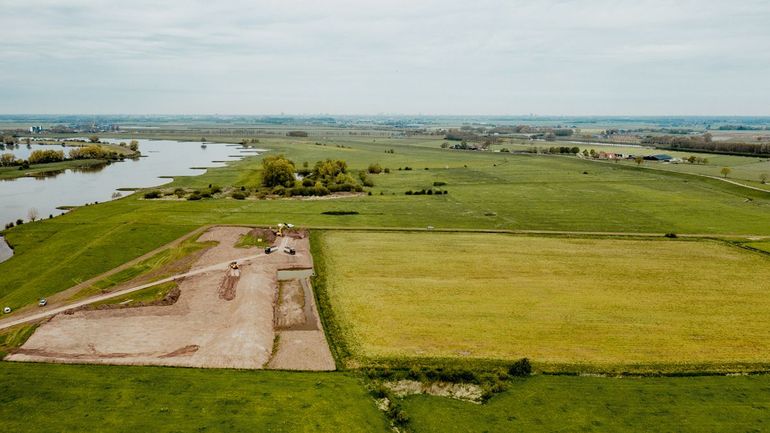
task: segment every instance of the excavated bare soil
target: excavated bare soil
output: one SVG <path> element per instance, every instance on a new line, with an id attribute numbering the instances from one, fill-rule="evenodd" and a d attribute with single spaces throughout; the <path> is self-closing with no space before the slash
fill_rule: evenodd
<path id="1" fill-rule="evenodd" d="M 300 341 L 299 336 L 282 338 L 276 354 L 271 353 L 273 348 L 278 269 L 312 268 L 307 238 L 282 238 L 280 250 L 268 255 L 258 248 L 242 249 L 234 246 L 238 239 L 251 229 L 238 227 L 213 227 L 200 237 L 199 241 L 217 240 L 219 244 L 200 255 L 193 265 L 193 270 L 241 258 L 237 279 L 228 266 L 183 279 L 179 284 L 179 296 L 172 305 L 88 311 L 77 311 L 71 314 L 59 314 L 38 328 L 25 344 L 6 359 L 13 361 L 189 366 L 194 367 L 262 368 L 270 360 L 270 368 L 334 369 L 334 364 L 316 313 L 313 317 L 316 327 L 315 334 Z M 296 256 L 282 253 L 283 244 L 296 248 Z M 305 295 L 305 285 L 299 284 Z"/>

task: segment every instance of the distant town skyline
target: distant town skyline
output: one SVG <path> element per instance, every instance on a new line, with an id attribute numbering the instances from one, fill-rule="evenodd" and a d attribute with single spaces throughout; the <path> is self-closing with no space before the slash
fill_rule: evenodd
<path id="1" fill-rule="evenodd" d="M 63 3 L 52 0 L 1 0 L 3 40 L 0 44 L 0 113 L 58 114 L 77 113 L 106 114 L 241 114 L 344 115 L 348 114 L 501 115 L 730 115 L 757 116 L 770 115 L 770 2 L 753 0 L 668 2 L 659 0 L 531 1 L 376 1 L 372 2 L 228 1 L 210 2 L 171 0 L 167 2 L 74 0 Z"/>

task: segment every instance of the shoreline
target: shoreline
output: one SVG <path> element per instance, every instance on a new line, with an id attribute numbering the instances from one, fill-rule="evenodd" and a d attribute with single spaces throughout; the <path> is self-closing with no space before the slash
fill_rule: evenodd
<path id="1" fill-rule="evenodd" d="M 14 252 L 13 250 L 2 235 L 0 235 L 0 263 L 8 260 L 13 256 Z"/>

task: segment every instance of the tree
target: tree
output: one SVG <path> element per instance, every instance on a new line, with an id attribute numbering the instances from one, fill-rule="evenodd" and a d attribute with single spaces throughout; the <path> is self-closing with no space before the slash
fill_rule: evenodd
<path id="1" fill-rule="evenodd" d="M 642 156 L 636 156 L 635 158 L 634 156 L 634 161 L 638 164 L 636 165 L 641 165 L 643 163 L 644 159 Z"/>
<path id="2" fill-rule="evenodd" d="M 129 149 L 135 152 L 137 152 L 139 148 L 139 144 L 137 140 L 131 140 L 129 145 Z"/>
<path id="3" fill-rule="evenodd" d="M 35 208 L 30 208 L 27 215 L 29 220 L 33 222 L 37 220 L 39 215 L 39 213 L 37 209 Z"/>
<path id="4" fill-rule="evenodd" d="M 99 137 L 95 135 L 93 135 L 89 137 L 89 141 L 93 143 L 98 143 L 99 141 Z"/>
<path id="5" fill-rule="evenodd" d="M 31 138 L 27 137 L 24 140 L 26 145 L 28 146 L 31 145 Z"/>
<path id="6" fill-rule="evenodd" d="M 720 172 L 724 178 L 728 178 L 727 177 L 731 172 L 732 171 L 731 168 L 727 167 L 723 167 L 720 171 Z"/>
<path id="7" fill-rule="evenodd" d="M 16 158 L 14 154 L 10 153 L 5 153 L 1 155 L 0 156 L 0 166 L 13 166 Z"/>
<path id="8" fill-rule="evenodd" d="M 768 175 L 767 173 L 763 173 L 759 175 L 760 182 L 763 184 L 766 184 L 768 179 Z"/>
<path id="9" fill-rule="evenodd" d="M 262 183 L 264 186 L 271 187 L 281 186 L 286 187 L 292 187 L 295 180 L 295 168 L 294 163 L 286 158 L 282 155 L 265 156 L 262 161 L 263 170 L 262 179 Z"/>

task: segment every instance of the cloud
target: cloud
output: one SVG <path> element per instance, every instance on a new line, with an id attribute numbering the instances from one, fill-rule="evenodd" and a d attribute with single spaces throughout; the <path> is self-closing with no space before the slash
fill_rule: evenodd
<path id="1" fill-rule="evenodd" d="M 0 112 L 211 113 L 376 113 L 517 114 L 530 112 L 561 114 L 767 114 L 770 86 L 764 76 L 770 68 L 770 1 L 692 1 L 672 2 L 659 0 L 529 1 L 304 1 L 135 1 L 71 0 L 65 3 L 47 0 L 4 0 L 0 17 L 3 39 L 0 43 Z"/>

